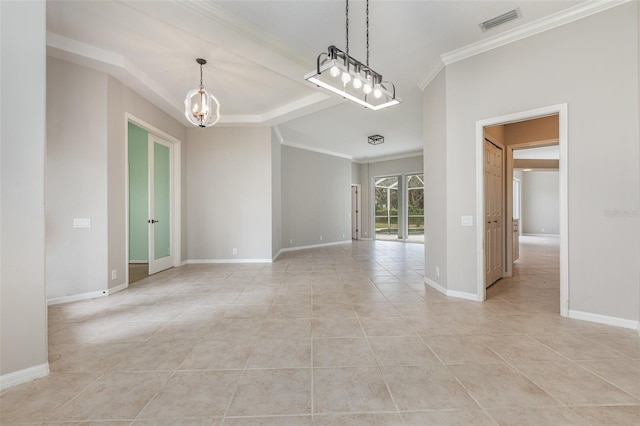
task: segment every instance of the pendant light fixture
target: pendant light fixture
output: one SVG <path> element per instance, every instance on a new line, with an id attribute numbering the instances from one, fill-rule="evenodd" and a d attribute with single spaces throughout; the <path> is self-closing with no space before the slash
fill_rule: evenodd
<path id="1" fill-rule="evenodd" d="M 194 89 L 188 92 L 185 101 L 185 116 L 190 123 L 200 127 L 208 127 L 217 123 L 221 117 L 219 111 L 220 105 L 215 96 L 205 90 L 203 84 L 203 73 L 202 68 L 207 62 L 205 59 L 199 58 L 195 60 L 200 66 L 200 84 L 199 89 Z"/>
<path id="2" fill-rule="evenodd" d="M 346 0 L 346 51 L 342 51 L 333 45 L 328 47 L 327 52 L 323 52 L 318 56 L 316 69 L 305 76 L 306 80 L 316 85 L 373 110 L 379 110 L 400 103 L 400 99 L 396 98 L 394 83 L 383 80 L 383 76 L 369 67 L 369 0 L 366 0 L 366 63 L 361 62 L 350 56 L 349 51 L 349 1 Z"/>

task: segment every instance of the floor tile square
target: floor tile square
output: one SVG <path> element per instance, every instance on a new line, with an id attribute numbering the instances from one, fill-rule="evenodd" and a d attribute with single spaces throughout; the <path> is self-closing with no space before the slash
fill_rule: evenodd
<path id="1" fill-rule="evenodd" d="M 340 413 L 355 412 L 360 413 L 369 412 L 394 411 L 395 407 L 381 373 L 377 367 L 370 367 L 366 368 L 314 368 L 313 387 L 314 413 Z"/>
<path id="2" fill-rule="evenodd" d="M 311 414 L 311 369 L 271 369 L 269 370 L 246 370 L 238 386 L 228 411 L 228 416 L 256 416 L 294 414 Z"/>

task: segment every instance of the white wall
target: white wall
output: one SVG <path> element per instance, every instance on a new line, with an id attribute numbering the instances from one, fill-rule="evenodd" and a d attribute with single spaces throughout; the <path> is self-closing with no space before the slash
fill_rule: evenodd
<path id="1" fill-rule="evenodd" d="M 351 240 L 351 222 L 350 218 L 351 204 L 351 161 L 346 159 L 282 145 L 282 243 L 285 248 L 323 244 Z"/>
<path id="2" fill-rule="evenodd" d="M 362 237 L 366 239 L 372 239 L 374 234 L 373 215 L 373 181 L 374 177 L 397 175 L 405 173 L 421 173 L 423 170 L 423 156 L 419 155 L 406 158 L 378 161 L 362 164 L 360 168 L 360 180 L 362 191 L 362 203 L 361 207 L 362 229 Z"/>
<path id="3" fill-rule="evenodd" d="M 128 268 L 126 252 L 127 243 L 126 228 L 127 219 L 126 204 L 126 154 L 127 150 L 125 113 L 128 113 L 175 138 L 181 141 L 182 178 L 181 182 L 182 196 L 181 215 L 182 223 L 176 225 L 181 227 L 181 260 L 186 260 L 187 245 L 186 214 L 186 203 L 184 197 L 186 190 L 186 128 L 180 123 L 114 78 L 109 76 L 107 105 L 108 111 L 107 134 L 107 148 L 108 166 L 107 173 L 108 185 L 107 189 L 108 211 L 108 262 L 105 274 L 108 278 L 109 289 L 125 283 L 125 269 Z M 111 280 L 111 270 L 116 270 L 119 277 L 115 280 Z"/>
<path id="4" fill-rule="evenodd" d="M 46 7 L 44 1 L 22 2 L 1 1 L 0 9 L 0 197 L 0 372 L 2 388 L 48 374 L 45 278 L 45 180 L 46 102 Z"/>
<path id="5" fill-rule="evenodd" d="M 522 232 L 526 234 L 559 235 L 560 231 L 559 226 L 559 217 L 560 213 L 559 204 L 559 171 L 536 171 L 532 171 L 523 173 L 522 186 L 522 218 L 521 222 Z"/>
<path id="6" fill-rule="evenodd" d="M 425 186 L 424 197 L 425 221 L 425 278 L 442 287 L 447 288 L 447 236 L 446 229 L 447 217 L 446 202 L 447 198 L 446 187 L 447 134 L 446 123 L 446 73 L 442 70 L 425 90 L 423 109 L 424 116 L 423 131 L 425 141 L 423 162 Z M 439 271 L 439 276 L 436 272 L 437 267 Z"/>
<path id="7" fill-rule="evenodd" d="M 447 238 L 448 288 L 473 294 L 477 292 L 476 248 L 478 244 L 476 227 L 460 227 L 461 215 L 476 215 L 475 124 L 480 120 L 561 103 L 568 103 L 569 261 L 569 278 L 570 310 L 591 313 L 636 321 L 640 317 L 639 295 L 640 269 L 637 261 L 640 255 L 639 225 L 637 216 L 609 217 L 605 210 L 637 211 L 639 202 L 638 83 L 638 2 L 631 2 L 575 22 L 449 65 L 446 69 L 447 142 Z M 441 158 L 426 157 L 425 168 L 436 167 Z"/>
<path id="8" fill-rule="evenodd" d="M 47 165 L 46 220 L 47 298 L 51 299 L 84 293 L 107 290 L 107 102 L 107 74 L 49 57 L 47 63 Z M 91 228 L 73 228 L 74 218 L 90 218 Z"/>
<path id="9" fill-rule="evenodd" d="M 186 168 L 187 172 L 187 252 L 189 261 L 201 261 L 268 260 L 272 258 L 272 152 L 271 130 L 267 127 L 238 128 L 214 127 L 203 129 L 194 127 L 187 130 Z M 237 255 L 232 254 L 232 248 L 237 248 Z"/>

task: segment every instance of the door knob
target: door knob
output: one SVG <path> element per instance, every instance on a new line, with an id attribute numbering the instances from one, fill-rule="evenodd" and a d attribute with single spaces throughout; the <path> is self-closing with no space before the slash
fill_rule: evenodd
<path id="1" fill-rule="evenodd" d="M 149 218 L 148 223 L 153 224 L 159 222 L 159 220 L 150 219 Z"/>

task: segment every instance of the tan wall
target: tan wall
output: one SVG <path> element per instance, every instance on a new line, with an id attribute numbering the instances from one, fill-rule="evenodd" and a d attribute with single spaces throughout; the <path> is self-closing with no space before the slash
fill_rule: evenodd
<path id="1" fill-rule="evenodd" d="M 513 166 L 514 168 L 527 169 L 559 169 L 559 160 L 554 160 L 532 159 L 514 159 Z"/>
<path id="2" fill-rule="evenodd" d="M 559 121 L 557 115 L 551 116 L 515 123 L 505 125 L 504 134 L 505 145 L 516 145 L 535 142 L 553 140 L 557 141 L 559 137 Z"/>
<path id="3" fill-rule="evenodd" d="M 505 125 L 499 125 L 495 126 L 489 126 L 484 129 L 485 133 L 485 137 L 487 137 L 494 142 L 500 143 L 501 144 L 506 145 L 505 138 Z"/>

